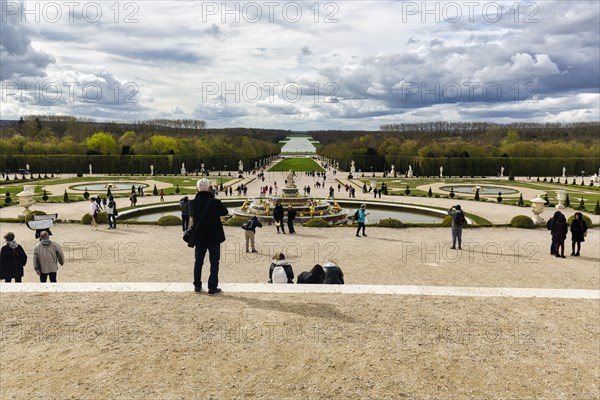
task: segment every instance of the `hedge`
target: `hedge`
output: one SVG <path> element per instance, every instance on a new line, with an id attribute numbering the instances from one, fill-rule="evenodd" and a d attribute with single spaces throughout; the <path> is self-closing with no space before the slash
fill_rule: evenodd
<path id="1" fill-rule="evenodd" d="M 108 222 L 108 217 L 107 213 L 103 212 L 101 212 L 97 214 L 96 219 L 97 224 L 107 224 Z M 85 213 L 81 219 L 81 224 L 87 225 L 91 225 L 91 216 L 89 213 Z"/>
<path id="2" fill-rule="evenodd" d="M 234 218 L 230 218 L 227 222 L 227 225 L 230 226 L 241 227 L 243 223 L 247 221 L 250 218 L 238 217 L 232 217 Z"/>
<path id="3" fill-rule="evenodd" d="M 533 221 L 530 217 L 523 215 L 518 215 L 514 217 L 513 217 L 510 222 L 510 226 L 518 228 L 532 229 L 536 227 Z"/>
<path id="4" fill-rule="evenodd" d="M 318 228 L 323 227 L 329 227 L 331 226 L 328 222 L 323 219 L 317 218 L 313 219 L 311 219 L 307 221 L 304 225 L 306 227 L 314 227 Z"/>
<path id="5" fill-rule="evenodd" d="M 404 228 L 405 226 L 400 220 L 391 218 L 386 218 L 388 219 L 383 219 L 379 221 L 377 225 L 378 227 L 395 228 Z"/>
<path id="6" fill-rule="evenodd" d="M 159 218 L 157 222 L 157 225 L 162 226 L 181 226 L 182 224 L 182 219 L 177 216 L 167 215 Z"/>

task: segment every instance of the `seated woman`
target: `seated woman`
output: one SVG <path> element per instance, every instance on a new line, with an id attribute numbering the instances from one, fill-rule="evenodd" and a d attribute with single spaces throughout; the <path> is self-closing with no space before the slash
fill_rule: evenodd
<path id="1" fill-rule="evenodd" d="M 344 276 L 343 272 L 340 267 L 335 264 L 334 262 L 330 261 L 323 265 L 324 273 L 324 279 L 323 284 L 344 284 Z"/>
<path id="2" fill-rule="evenodd" d="M 269 273 L 269 279 L 268 283 L 293 283 L 294 273 L 291 264 L 285 259 L 285 255 L 281 252 L 277 252 L 274 256 L 270 266 Z"/>
<path id="3" fill-rule="evenodd" d="M 310 272 L 305 271 L 299 274 L 297 281 L 298 284 L 322 284 L 324 279 L 325 274 L 322 265 L 316 264 L 311 270 Z"/>

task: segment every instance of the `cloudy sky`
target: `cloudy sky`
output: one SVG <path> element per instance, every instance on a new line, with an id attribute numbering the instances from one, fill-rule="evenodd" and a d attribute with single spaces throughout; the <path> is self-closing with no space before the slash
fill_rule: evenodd
<path id="1" fill-rule="evenodd" d="M 210 128 L 239 126 L 298 130 L 319 129 L 377 129 L 385 123 L 429 121 L 544 121 L 555 122 L 598 121 L 600 117 L 600 1 L 582 1 L 319 1 L 198 2 L 194 1 L 55 1 L 0 1 L 1 23 L 0 41 L 1 119 L 15 119 L 28 114 L 62 114 L 113 120 L 140 120 L 158 118 L 189 118 L 206 120 Z"/>

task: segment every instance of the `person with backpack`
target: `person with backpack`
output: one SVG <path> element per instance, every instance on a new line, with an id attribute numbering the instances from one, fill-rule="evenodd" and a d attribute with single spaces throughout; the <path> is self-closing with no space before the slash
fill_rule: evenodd
<path id="1" fill-rule="evenodd" d="M 284 283 L 293 284 L 294 275 L 292 267 L 290 263 L 285 259 L 285 255 L 281 252 L 277 252 L 274 256 L 269 269 L 269 279 L 268 283 Z"/>
<path id="2" fill-rule="evenodd" d="M 259 221 L 257 216 L 253 216 L 250 220 L 246 221 L 242 226 L 245 231 L 245 241 L 246 253 L 250 252 L 250 246 L 252 253 L 257 253 L 255 246 L 255 233 L 257 227 L 261 228 L 263 224 Z"/>
<path id="3" fill-rule="evenodd" d="M 186 196 L 180 200 L 179 205 L 180 203 L 180 207 L 182 222 L 182 228 L 184 232 L 188 229 L 189 226 L 190 208 L 189 198 Z"/>
<path id="4" fill-rule="evenodd" d="M 360 237 L 359 233 L 362 227 L 362 236 L 367 236 L 365 232 L 365 228 L 366 218 L 369 213 L 366 213 L 366 209 L 367 205 L 363 203 L 360 208 L 356 211 L 354 215 L 354 219 L 358 222 L 358 228 L 357 226 L 356 237 Z"/>
<path id="5" fill-rule="evenodd" d="M 574 218 L 570 226 L 570 230 L 572 235 L 572 251 L 571 256 L 580 256 L 580 252 L 581 242 L 585 241 L 586 231 L 587 233 L 588 228 L 586 223 L 581 212 L 577 212 L 574 214 Z M 575 251 L 576 245 L 577 247 L 577 251 Z"/>
<path id="6" fill-rule="evenodd" d="M 211 187 L 209 179 L 203 178 L 197 181 L 197 188 L 198 192 L 190 205 L 190 215 L 192 218 L 193 229 L 195 233 L 193 245 L 195 246 L 194 281 L 194 291 L 199 294 L 202 289 L 201 274 L 205 256 L 208 250 L 209 255 L 210 269 L 210 273 L 208 281 L 208 295 L 220 294 L 221 290 L 218 286 L 218 277 L 220 257 L 220 244 L 226 240 L 220 217 L 228 215 L 228 209 L 224 206 L 220 200 L 215 199 L 210 191 Z"/>
<path id="7" fill-rule="evenodd" d="M 452 245 L 449 249 L 456 249 L 456 243 L 458 240 L 458 248 L 460 251 L 462 244 L 462 229 L 465 222 L 465 217 L 460 205 L 452 206 L 448 211 L 448 215 L 452 216 Z"/>

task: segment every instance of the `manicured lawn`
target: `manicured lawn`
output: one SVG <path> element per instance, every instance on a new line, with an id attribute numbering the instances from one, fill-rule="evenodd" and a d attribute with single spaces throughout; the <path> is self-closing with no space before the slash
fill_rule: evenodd
<path id="1" fill-rule="evenodd" d="M 311 171 L 322 172 L 325 170 L 318 165 L 315 161 L 310 158 L 286 158 L 269 169 L 269 171 L 277 172 L 278 171 Z"/>

